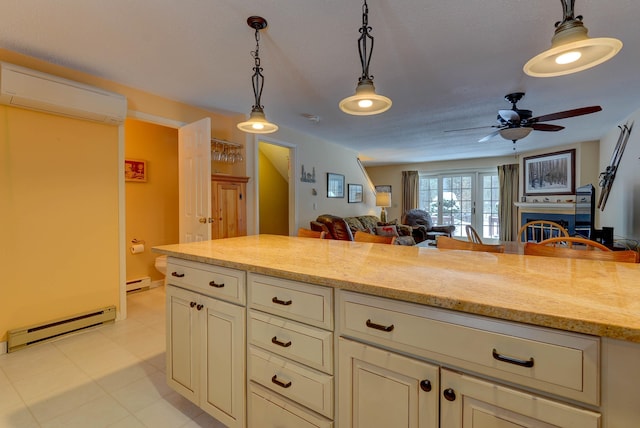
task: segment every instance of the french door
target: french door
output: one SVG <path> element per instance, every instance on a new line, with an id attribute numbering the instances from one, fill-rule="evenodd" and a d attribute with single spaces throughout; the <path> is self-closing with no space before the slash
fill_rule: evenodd
<path id="1" fill-rule="evenodd" d="M 456 226 L 453 236 L 466 237 L 465 225 L 472 225 L 483 239 L 499 239 L 499 227 L 497 215 L 497 209 L 499 198 L 498 178 L 497 173 L 473 171 L 464 173 L 450 174 L 443 173 L 431 175 L 421 174 L 419 188 L 419 208 L 429 212 L 435 224 Z"/>

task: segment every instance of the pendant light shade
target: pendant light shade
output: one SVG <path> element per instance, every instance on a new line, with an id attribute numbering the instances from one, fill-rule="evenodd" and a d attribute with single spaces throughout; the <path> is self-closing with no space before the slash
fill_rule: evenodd
<path id="1" fill-rule="evenodd" d="M 582 22 L 582 16 L 574 17 L 574 6 L 575 0 L 561 0 L 563 8 L 563 20 L 557 23 L 555 33 L 552 39 L 552 45 L 550 49 L 541 53 L 530 60 L 524 65 L 523 69 L 526 74 L 535 77 L 554 77 L 578 72 L 595 66 L 608 60 L 617 54 L 622 49 L 622 41 L 612 38 L 589 38 L 587 29 Z"/>
<path id="2" fill-rule="evenodd" d="M 252 81 L 255 102 L 252 108 L 250 115 L 249 120 L 237 124 L 238 129 L 248 133 L 263 134 L 272 133 L 278 130 L 278 126 L 270 122 L 266 119 L 261 101 L 262 90 L 264 85 L 264 77 L 262 74 L 263 69 L 261 66 L 259 54 L 259 45 L 260 35 L 259 31 L 267 27 L 267 23 L 264 18 L 257 16 L 252 16 L 247 19 L 248 25 L 255 30 L 256 50 L 251 54 L 254 58 L 254 63 Z"/>
<path id="3" fill-rule="evenodd" d="M 392 106 L 392 101 L 388 98 L 384 96 L 376 94 L 373 82 L 373 77 L 369 73 L 369 65 L 373 49 L 374 39 L 370 34 L 371 28 L 368 24 L 368 6 L 365 0 L 363 6 L 363 13 L 362 26 L 359 30 L 361 34 L 358 40 L 358 46 L 362 70 L 362 74 L 358 81 L 355 94 L 340 101 L 339 107 L 343 112 L 354 115 L 375 115 L 386 111 Z"/>

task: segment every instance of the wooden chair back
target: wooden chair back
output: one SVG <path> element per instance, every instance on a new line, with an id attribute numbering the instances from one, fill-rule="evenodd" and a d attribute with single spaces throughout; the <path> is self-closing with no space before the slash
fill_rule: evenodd
<path id="1" fill-rule="evenodd" d="M 444 236 L 439 236 L 436 241 L 436 245 L 438 249 L 449 249 L 473 251 L 480 251 L 498 253 L 504 253 L 505 247 L 503 245 L 480 244 L 467 241 L 464 241 Z"/>
<path id="2" fill-rule="evenodd" d="M 589 250 L 613 251 L 601 243 L 595 241 L 580 237 L 554 237 L 542 241 L 537 244 L 544 245 L 549 245 L 555 247 L 565 247 L 572 248 L 574 243 L 580 246 L 584 246 L 584 249 Z"/>
<path id="3" fill-rule="evenodd" d="M 568 231 L 562 226 L 556 222 L 544 220 L 535 220 L 537 221 L 532 221 L 525 224 L 519 229 L 518 236 L 519 242 L 539 242 L 549 238 L 563 236 L 568 237 L 569 235 Z"/>
<path id="4" fill-rule="evenodd" d="M 470 225 L 466 225 L 465 228 L 466 234 L 469 242 L 475 243 L 478 244 L 483 244 L 483 243 L 479 235 L 475 229 Z"/>
<path id="5" fill-rule="evenodd" d="M 532 243 L 530 242 L 525 244 L 524 251 L 524 255 L 530 255 L 552 257 L 557 257 L 583 259 L 637 263 L 640 261 L 640 253 L 633 250 L 618 251 L 602 250 L 591 250 L 552 246 L 540 243 Z"/>
<path id="6" fill-rule="evenodd" d="M 299 237 L 318 238 L 323 239 L 327 236 L 325 231 L 316 231 L 304 228 L 299 228 L 297 232 L 297 236 Z"/>
<path id="7" fill-rule="evenodd" d="M 396 236 L 386 236 L 374 235 L 366 232 L 360 231 L 356 231 L 354 235 L 354 240 L 358 242 L 366 242 L 388 244 L 395 244 Z"/>

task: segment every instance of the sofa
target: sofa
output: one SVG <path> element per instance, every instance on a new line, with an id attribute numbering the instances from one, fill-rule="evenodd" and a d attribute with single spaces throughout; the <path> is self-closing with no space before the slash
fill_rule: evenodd
<path id="1" fill-rule="evenodd" d="M 439 236 L 444 236 L 451 237 L 455 229 L 455 225 L 434 225 L 430 213 L 424 210 L 418 209 L 411 209 L 404 213 L 401 220 L 402 224 L 410 226 L 414 228 L 414 237 L 417 235 L 416 242 L 421 242 L 417 239 L 428 240 L 435 240 Z"/>
<path id="2" fill-rule="evenodd" d="M 312 230 L 325 231 L 330 238 L 338 240 L 354 241 L 354 234 L 357 230 L 378 235 L 391 236 L 397 236 L 395 243 L 399 245 L 415 245 L 416 242 L 413 236 L 413 227 L 400 224 L 396 221 L 382 223 L 378 217 L 373 215 L 369 215 L 346 217 L 341 217 L 329 214 L 322 214 L 314 221 L 309 222 Z"/>

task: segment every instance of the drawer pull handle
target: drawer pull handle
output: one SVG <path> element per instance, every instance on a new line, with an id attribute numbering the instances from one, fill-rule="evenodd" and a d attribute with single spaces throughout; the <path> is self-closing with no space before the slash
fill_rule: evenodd
<path id="1" fill-rule="evenodd" d="M 455 391 L 452 388 L 448 388 L 443 391 L 443 395 L 446 400 L 451 401 L 455 401 L 456 397 Z"/>
<path id="2" fill-rule="evenodd" d="M 370 328 L 371 328 L 387 332 L 391 332 L 394 328 L 394 325 L 392 324 L 388 326 L 386 326 L 374 323 L 369 319 L 366 322 L 366 326 Z"/>
<path id="3" fill-rule="evenodd" d="M 273 303 L 279 304 L 281 305 L 288 306 L 292 304 L 292 300 L 289 300 L 285 301 L 281 300 L 276 297 L 273 297 L 272 300 Z"/>
<path id="4" fill-rule="evenodd" d="M 532 357 L 528 360 L 523 360 L 511 357 L 506 356 L 498 353 L 496 349 L 493 349 L 492 356 L 493 354 L 493 358 L 499 361 L 505 362 L 516 365 L 529 368 L 534 366 L 534 358 Z"/>
<path id="5" fill-rule="evenodd" d="M 185 274 L 183 273 L 179 273 L 175 271 L 170 274 L 175 277 L 181 278 L 185 276 Z"/>
<path id="6" fill-rule="evenodd" d="M 282 347 L 289 347 L 293 344 L 292 343 L 291 341 L 285 342 L 287 343 L 278 340 L 276 335 L 271 340 L 272 343 L 278 345 Z"/>
<path id="7" fill-rule="evenodd" d="M 222 288 L 226 285 L 223 283 L 221 283 L 219 284 L 214 281 L 210 281 L 209 284 L 211 286 L 217 288 Z"/>
<path id="8" fill-rule="evenodd" d="M 428 392 L 430 392 L 432 388 L 431 382 L 427 379 L 420 381 L 420 387 L 423 391 Z"/>
<path id="9" fill-rule="evenodd" d="M 277 379 L 277 375 L 274 375 L 271 380 L 273 381 L 271 382 L 283 388 L 288 388 L 292 385 L 291 381 L 285 383 Z"/>

